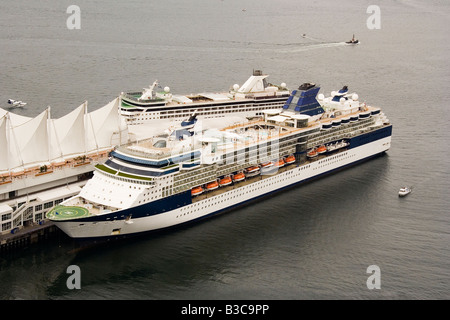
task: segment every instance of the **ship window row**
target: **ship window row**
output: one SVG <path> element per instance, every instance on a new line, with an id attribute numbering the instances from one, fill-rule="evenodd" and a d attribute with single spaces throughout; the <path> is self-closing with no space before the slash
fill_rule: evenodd
<path id="1" fill-rule="evenodd" d="M 139 201 L 139 204 L 149 202 L 157 199 L 161 197 L 155 196 L 157 197 L 150 197 Z"/>
<path id="2" fill-rule="evenodd" d="M 374 119 L 367 119 L 363 120 L 359 120 L 358 122 L 352 123 L 342 124 L 338 127 L 334 127 L 327 130 L 325 130 L 321 131 L 314 135 L 311 135 L 311 139 L 325 134 L 328 135 L 332 134 L 338 131 L 346 129 L 353 129 L 353 130 L 365 127 L 370 123 L 375 123 Z"/>
<path id="3" fill-rule="evenodd" d="M 353 135 L 357 130 L 361 130 L 368 127 L 367 126 L 368 123 L 362 124 L 357 126 L 341 128 L 337 128 L 328 130 L 315 135 L 312 135 L 308 141 L 308 146 L 310 147 L 316 145 L 322 144 L 327 142 L 341 139 L 348 138 Z M 342 132 L 338 137 L 337 134 L 340 130 Z"/>
<path id="4" fill-rule="evenodd" d="M 186 106 L 182 104 L 173 106 L 162 106 L 150 107 L 146 109 L 134 109 L 120 108 L 125 112 L 129 111 L 152 112 L 159 112 L 167 114 L 167 112 L 174 110 L 175 111 L 187 111 L 191 112 L 196 109 L 200 110 L 205 111 L 209 110 L 213 108 L 217 108 L 220 110 L 227 108 L 239 109 L 240 108 L 255 108 L 263 106 L 267 107 L 274 106 L 282 106 L 286 100 L 283 99 L 278 99 L 274 100 L 264 101 L 259 101 L 255 103 L 245 104 L 241 102 L 236 102 L 222 103 L 219 105 L 215 103 L 213 104 L 207 104 L 203 103 L 196 106 L 196 108 Z"/>
<path id="5" fill-rule="evenodd" d="M 334 156 L 328 157 L 319 161 L 318 163 L 322 165 L 319 166 L 314 168 L 314 170 L 317 169 L 321 168 L 331 163 L 334 163 L 338 161 L 351 158 L 356 156 L 356 154 L 350 155 L 347 156 L 347 152 L 343 153 L 341 153 Z"/>
<path id="6" fill-rule="evenodd" d="M 264 107 L 259 106 L 247 105 L 222 106 L 221 107 L 203 108 L 188 109 L 178 110 L 162 111 L 158 112 L 154 110 L 155 114 L 166 115 L 177 114 L 181 114 L 185 113 L 190 114 L 196 110 L 199 114 L 204 112 L 204 114 L 216 113 L 216 111 L 234 112 L 233 108 L 234 109 L 239 109 L 239 111 L 249 111 L 264 110 L 270 106 L 279 106 L 281 103 L 268 103 L 263 105 Z M 151 109 L 147 109 L 146 112 L 151 112 Z"/>
<path id="7" fill-rule="evenodd" d="M 167 111 L 156 112 L 153 114 L 148 115 L 150 116 L 136 118 L 135 120 L 148 120 L 161 118 L 162 119 L 171 118 L 175 118 L 181 116 L 189 116 L 196 109 L 198 115 L 207 115 L 227 113 L 233 113 L 237 110 L 232 110 L 237 108 L 241 112 L 264 110 L 270 107 L 276 106 L 280 106 L 280 103 L 266 103 L 263 107 L 259 106 L 243 105 L 230 106 L 207 109 L 205 107 L 204 111 L 202 108 L 185 110 Z M 263 115 L 262 111 L 255 114 L 261 116 Z M 130 119 L 134 116 L 129 115 Z M 148 112 L 152 110 L 146 110 Z M 162 115 L 159 118 L 158 115 Z M 153 117 L 149 117 L 153 115 Z"/>
<path id="8" fill-rule="evenodd" d="M 107 175 L 108 177 L 112 178 L 113 181 L 108 180 L 110 179 L 105 179 L 104 181 L 111 184 L 116 185 L 116 182 L 113 180 L 116 180 L 127 183 L 144 185 L 149 186 L 149 185 L 153 185 L 156 183 L 153 181 L 149 181 L 129 179 L 122 177 L 110 174 L 102 171 L 101 174 Z M 117 182 L 117 185 L 120 186 L 124 186 L 125 184 Z"/>
<path id="9" fill-rule="evenodd" d="M 347 125 L 343 125 L 337 128 L 333 128 L 325 131 L 321 131 L 318 133 L 310 136 L 310 140 L 316 139 L 318 138 L 331 137 L 335 135 L 336 135 L 336 133 L 340 131 L 345 133 L 349 133 L 362 128 L 367 127 L 368 123 L 362 123 L 357 125 L 351 124 Z M 374 121 L 370 121 L 368 122 L 372 122 Z"/>
<path id="10" fill-rule="evenodd" d="M 218 105 L 202 105 L 202 106 L 198 108 L 194 108 L 186 109 L 186 107 L 180 110 L 174 110 L 182 112 L 185 111 L 192 113 L 195 110 L 200 111 L 198 112 L 213 110 L 236 109 L 250 108 L 253 110 L 262 110 L 266 108 L 264 107 L 275 106 L 282 106 L 284 102 L 277 101 L 274 101 L 270 102 L 258 102 L 258 104 L 257 105 L 253 104 L 236 104 L 228 105 L 230 104 Z M 153 110 L 156 112 L 156 111 L 160 111 L 161 114 L 167 114 L 173 110 Z"/>

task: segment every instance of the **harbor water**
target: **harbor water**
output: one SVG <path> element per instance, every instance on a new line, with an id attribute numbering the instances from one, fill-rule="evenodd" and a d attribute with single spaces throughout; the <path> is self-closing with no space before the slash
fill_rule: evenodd
<path id="1" fill-rule="evenodd" d="M 372 1 L 353 1 L 239 0 L 143 1 L 75 1 L 80 11 L 79 28 L 71 29 L 74 11 L 67 12 L 73 1 L 50 1 L 2 0 L 0 4 L 0 107 L 18 114 L 35 117 L 50 105 L 52 118 L 62 117 L 87 100 L 89 112 L 101 107 L 125 91 L 138 91 L 157 80 L 177 94 L 227 90 L 235 83 L 242 85 L 255 69 L 263 70 L 274 84 L 285 82 L 291 90 L 306 82 L 316 82 L 326 96 L 346 85 L 369 105 L 381 107 L 393 125 L 392 147 L 385 155 L 310 182 L 207 220 L 170 231 L 80 250 L 64 235 L 0 256 L 0 299 L 156 299 L 295 299 L 450 299 L 450 200 L 449 113 L 450 3 L 443 0 L 381 1 L 373 11 Z M 69 289 L 67 283 L 69 266 L 78 266 L 81 271 L 81 289 Z M 380 288 L 369 288 L 370 265 L 379 267 Z M 8 98 L 28 102 L 24 108 L 8 109 Z M 413 192 L 404 198 L 398 197 L 398 189 L 405 185 L 413 186 Z M 355 46 L 344 45 L 354 35 L 361 43 Z"/>

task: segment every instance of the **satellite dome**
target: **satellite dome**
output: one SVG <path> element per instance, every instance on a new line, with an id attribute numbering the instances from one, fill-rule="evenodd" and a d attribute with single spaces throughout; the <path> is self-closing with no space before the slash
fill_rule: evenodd
<path id="1" fill-rule="evenodd" d="M 325 99 L 324 98 L 324 93 L 323 95 L 322 93 L 318 95 L 318 99 L 321 100 Z"/>
<path id="2" fill-rule="evenodd" d="M 352 99 L 353 101 L 357 101 L 359 97 L 358 96 L 356 93 L 352 95 Z"/>
<path id="3" fill-rule="evenodd" d="M 234 84 L 233 87 L 233 88 L 236 92 L 239 88 L 239 85 L 238 84 Z"/>
<path id="4" fill-rule="evenodd" d="M 282 82 L 284 83 L 281 83 L 280 87 L 281 85 L 281 88 L 285 89 L 283 88 L 286 88 L 286 83 Z"/>
<path id="5" fill-rule="evenodd" d="M 165 89 L 164 90 L 166 93 L 170 92 L 170 88 L 167 86 L 163 88 Z"/>
<path id="6" fill-rule="evenodd" d="M 342 104 L 347 100 L 345 98 L 341 97 L 339 101 L 340 101 L 341 105 Z"/>

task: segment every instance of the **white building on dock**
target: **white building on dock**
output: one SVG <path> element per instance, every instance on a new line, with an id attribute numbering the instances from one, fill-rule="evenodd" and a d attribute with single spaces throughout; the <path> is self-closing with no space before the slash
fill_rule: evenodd
<path id="1" fill-rule="evenodd" d="M 7 233 L 16 228 L 22 227 L 28 223 L 39 223 L 45 216 L 45 212 L 59 202 L 78 193 L 93 170 L 95 165 L 104 161 L 114 146 L 129 142 L 130 138 L 127 125 L 118 112 L 119 99 L 116 98 L 105 106 L 92 112 L 87 112 L 87 101 L 68 114 L 58 119 L 52 119 L 50 115 L 50 107 L 34 118 L 21 116 L 0 108 L 0 234 Z"/>

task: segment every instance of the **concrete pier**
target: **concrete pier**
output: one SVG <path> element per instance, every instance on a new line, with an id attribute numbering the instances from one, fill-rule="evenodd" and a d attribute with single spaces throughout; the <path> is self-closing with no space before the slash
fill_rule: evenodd
<path id="1" fill-rule="evenodd" d="M 59 232 L 61 232 L 51 221 L 45 220 L 44 224 L 35 224 L 21 228 L 17 230 L 13 233 L 9 233 L 0 235 L 0 254 L 33 244 L 40 242 L 47 239 L 51 236 L 55 235 Z"/>

